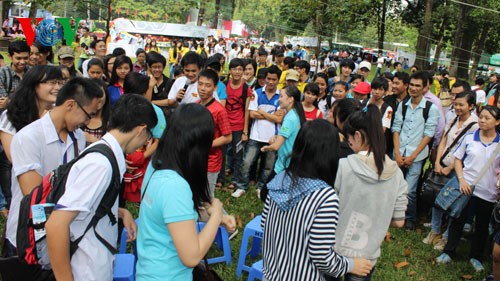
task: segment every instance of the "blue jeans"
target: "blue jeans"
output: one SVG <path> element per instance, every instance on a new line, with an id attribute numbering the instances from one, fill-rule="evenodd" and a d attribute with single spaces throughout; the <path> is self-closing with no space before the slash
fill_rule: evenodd
<path id="1" fill-rule="evenodd" d="M 408 196 L 407 194 L 408 202 L 406 214 L 406 220 L 415 223 L 417 222 L 417 187 L 421 172 L 423 164 L 425 160 L 420 160 L 422 161 L 415 162 L 409 167 L 406 174 L 405 179 L 408 185 Z"/>
<path id="2" fill-rule="evenodd" d="M 245 190 L 248 188 L 249 178 L 249 172 L 251 167 L 253 163 L 257 161 L 259 155 L 264 153 L 259 150 L 264 146 L 269 144 L 268 143 L 260 142 L 253 140 L 249 140 L 246 146 L 246 151 L 241 172 L 241 176 L 240 180 L 236 181 L 237 188 Z M 263 159 L 265 161 L 263 173 L 260 174 L 256 187 L 258 190 L 262 187 L 273 169 L 276 156 L 276 152 L 265 152 L 265 156 Z"/>
<path id="3" fill-rule="evenodd" d="M 442 220 L 444 213 L 441 209 L 434 207 L 432 209 L 431 225 L 432 224 L 431 230 L 435 233 L 440 233 L 441 230 Z M 456 177 L 456 175 L 455 170 L 451 171 L 449 175 L 450 179 Z M 447 238 L 448 236 L 449 223 L 446 230 L 443 234 L 443 237 Z"/>

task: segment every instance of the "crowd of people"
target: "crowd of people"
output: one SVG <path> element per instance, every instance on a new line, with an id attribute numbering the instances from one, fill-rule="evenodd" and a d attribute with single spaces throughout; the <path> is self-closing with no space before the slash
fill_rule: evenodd
<path id="1" fill-rule="evenodd" d="M 484 271 L 483 262 L 489 234 L 490 216 L 495 206 L 500 182 L 500 155 L 495 155 L 500 139 L 500 92 L 497 86 L 498 75 L 492 75 L 487 87 L 483 77 L 476 79 L 474 87 L 443 72 L 437 74 L 412 68 L 410 74 L 402 70 L 401 63 L 394 63 L 394 72 L 377 70 L 373 81 L 368 80 L 372 64 L 367 61 L 356 62 L 349 56 L 328 67 L 321 67 L 314 55 L 309 62 L 303 59 L 300 46 L 293 51 L 291 46 L 274 47 L 270 55 L 262 41 L 260 47 L 234 45 L 228 53 L 222 40 L 207 51 L 201 44 L 192 51 L 181 42 L 172 45 L 167 59 L 153 47 L 137 50 L 135 63 L 120 47 L 108 53 L 104 40 L 82 41 L 86 48 L 79 57 L 66 45 L 55 51 L 36 42 L 31 47 L 24 41 L 12 42 L 7 52 L 12 63 L 0 69 L 0 140 L 2 147 L 0 158 L 0 209 L 7 218 L 4 256 L 16 257 L 23 237 L 18 236 L 21 200 L 37 186 L 48 182 L 45 176 L 60 165 L 76 160 L 68 173 L 64 192 L 45 223 L 47 249 L 36 247 L 40 258 L 42 250 L 48 252 L 51 271 L 57 280 L 112 280 L 114 254 L 105 244 L 116 245 L 119 233 L 115 218 L 120 218 L 130 241 L 137 239 L 137 280 L 192 280 L 192 270 L 207 253 L 221 224 L 233 238 L 238 232 L 235 219 L 215 196 L 216 188 L 225 186 L 237 200 L 263 200 L 261 225 L 263 230 L 262 252 L 264 280 L 370 280 L 374 274 L 382 242 L 390 226 L 414 231 L 421 222 L 418 214 L 426 213 L 433 226 L 423 242 L 443 252 L 436 260 L 439 264 L 452 262 L 464 227 L 474 225 L 469 261 L 476 271 Z M 446 185 L 456 187 L 471 199 L 456 217 L 437 207 L 425 211 L 418 196 L 426 161 L 432 171 L 449 179 Z M 122 187 L 109 216 L 100 219 L 91 232 L 88 228 L 115 173 L 119 173 Z M 500 233 L 494 233 L 493 265 L 496 278 L 500 278 Z M 79 158 L 83 151 L 103 144 L 111 149 L 118 165 L 96 151 Z M 140 208 L 138 226 L 124 202 L 134 202 Z M 33 276 L 46 269 L 39 264 L 26 275 Z M 201 232 L 196 226 L 197 221 L 207 222 Z M 243 196 L 255 184 L 256 194 Z M 494 164 L 481 171 L 491 157 Z M 88 29 L 83 28 L 83 40 L 87 40 Z M 53 65 L 54 55 L 60 64 Z"/>

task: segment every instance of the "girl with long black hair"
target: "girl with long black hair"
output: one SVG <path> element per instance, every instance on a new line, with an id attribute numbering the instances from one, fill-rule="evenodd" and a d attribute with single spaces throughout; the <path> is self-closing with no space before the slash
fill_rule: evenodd
<path id="1" fill-rule="evenodd" d="M 262 152 L 273 151 L 278 151 L 278 156 L 274 168 L 274 173 L 277 174 L 284 170 L 290 162 L 290 157 L 295 140 L 300 129 L 306 121 L 306 119 L 301 101 L 301 94 L 298 88 L 294 86 L 289 86 L 281 91 L 279 100 L 281 109 L 283 109 L 287 112 L 284 118 L 279 134 L 269 141 L 270 144 L 261 148 Z"/>
<path id="2" fill-rule="evenodd" d="M 142 188 L 139 228 L 137 247 L 138 247 L 137 280 L 192 280 L 192 268 L 198 265 L 211 246 L 223 217 L 222 203 L 217 199 L 211 199 L 207 179 L 208 157 L 215 130 L 214 122 L 211 114 L 203 105 L 191 103 L 181 106 L 174 112 L 166 129 L 159 142 L 158 148 L 146 172 Z M 198 233 L 196 223 L 199 216 L 206 212 L 210 215 L 203 229 Z"/>
<path id="3" fill-rule="evenodd" d="M 363 110 L 352 113 L 343 124 L 343 132 L 350 147 L 355 153 L 340 160 L 334 187 L 338 194 L 340 203 L 338 224 L 336 233 L 338 242 L 335 246 L 335 250 L 340 254 L 351 258 L 360 257 L 369 259 L 374 266 L 380 254 L 380 248 L 389 226 L 404 227 L 408 186 L 398 165 L 386 155 L 385 135 L 382 126 L 380 109 L 375 105 L 370 104 Z M 347 274 L 345 280 L 370 280 L 373 270 L 368 276 L 362 279 L 358 277 Z"/>
<path id="4" fill-rule="evenodd" d="M 369 273 L 372 267 L 368 260 L 361 258 L 347 258 L 337 253 L 334 249 L 337 240 L 336 233 L 337 221 L 339 213 L 339 199 L 333 187 L 335 181 L 338 164 L 338 131 L 325 120 L 317 119 L 306 123 L 301 128 L 291 151 L 290 164 L 285 170 L 278 173 L 274 179 L 267 184 L 269 191 L 264 207 L 261 224 L 263 229 L 263 273 L 266 280 L 325 280 L 324 274 L 331 274 L 336 277 L 340 277 L 349 271 L 363 276 Z"/>
<path id="5" fill-rule="evenodd" d="M 123 85 L 126 75 L 131 72 L 133 68 L 132 62 L 130 58 L 124 55 L 116 57 L 114 63 L 109 82 L 108 91 L 110 97 L 111 105 L 113 105 L 124 93 Z"/>

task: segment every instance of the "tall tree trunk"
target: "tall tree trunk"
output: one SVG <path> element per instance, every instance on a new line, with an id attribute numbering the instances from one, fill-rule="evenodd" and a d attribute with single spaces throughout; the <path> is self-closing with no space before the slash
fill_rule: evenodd
<path id="1" fill-rule="evenodd" d="M 419 32 L 416 49 L 416 57 L 415 64 L 419 69 L 423 70 L 428 68 L 428 55 L 430 47 L 429 40 L 432 30 L 432 12 L 433 0 L 426 0 L 425 12 L 424 19 L 424 23 L 422 28 Z"/>
<path id="2" fill-rule="evenodd" d="M 380 34 L 378 44 L 379 51 L 380 50 L 384 49 L 385 33 L 386 18 L 387 6 L 387 0 L 383 0 L 382 9 L 382 15 L 379 33 Z"/>
<path id="3" fill-rule="evenodd" d="M 2 1 L 1 6 L 2 4 L 2 19 L 4 20 L 8 18 L 8 15 L 11 4 L 11 1 L 9 0 L 5 0 L 7 1 Z M 3 24 L 3 21 L 2 22 Z"/>
<path id="4" fill-rule="evenodd" d="M 112 0 L 105 0 L 107 1 L 106 22 L 106 36 L 104 39 L 104 40 L 107 44 L 110 34 L 109 23 L 110 23 L 112 14 L 111 11 Z"/>
<path id="5" fill-rule="evenodd" d="M 457 57 L 460 50 L 457 47 L 461 46 L 464 33 L 463 34 L 464 24 L 465 23 L 467 16 L 467 7 L 463 5 L 460 5 L 460 11 L 457 18 L 457 22 L 454 39 L 453 45 L 453 49 L 451 57 L 450 74 L 452 76 L 457 76 L 458 64 L 458 62 Z"/>
<path id="6" fill-rule="evenodd" d="M 34 1 L 32 1 L 31 4 L 29 12 L 29 18 L 33 18 L 32 19 L 36 17 L 38 7 L 38 3 Z"/>
<path id="7" fill-rule="evenodd" d="M 445 45 L 444 42 L 444 38 L 445 28 L 448 24 L 448 20 L 449 18 L 447 14 L 445 13 L 443 17 L 437 39 L 438 43 L 436 47 L 435 55 L 434 56 L 434 60 L 431 66 L 431 70 L 436 71 L 438 67 L 440 56 L 443 49 Z"/>
<path id="8" fill-rule="evenodd" d="M 215 0 L 215 15 L 214 24 L 213 28 L 218 29 L 218 25 L 219 19 L 220 8 L 221 0 Z"/>
<path id="9" fill-rule="evenodd" d="M 488 33 L 491 27 L 491 23 L 488 21 L 484 21 L 482 28 L 482 31 L 479 37 L 475 42 L 474 47 L 472 51 L 472 61 L 473 61 L 471 69 L 469 76 L 469 80 L 474 80 L 475 75 L 479 62 L 480 58 L 485 46 L 485 42 L 488 35 Z"/>
<path id="10" fill-rule="evenodd" d="M 455 59 L 457 63 L 456 78 L 467 80 L 469 76 L 469 68 L 473 43 L 478 36 L 477 32 L 477 28 L 472 22 L 469 16 L 470 11 L 467 11 L 463 22 L 462 23 L 463 34 L 468 36 L 467 37 L 463 36 L 461 42 L 458 46 Z"/>

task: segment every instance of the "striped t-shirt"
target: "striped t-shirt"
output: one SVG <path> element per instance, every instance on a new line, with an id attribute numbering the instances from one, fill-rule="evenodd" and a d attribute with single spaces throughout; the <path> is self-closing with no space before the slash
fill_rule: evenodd
<path id="1" fill-rule="evenodd" d="M 263 239 L 263 272 L 266 280 L 325 280 L 323 273 L 328 273 L 335 276 L 341 276 L 352 269 L 353 263 L 347 258 L 339 255 L 334 251 L 335 241 L 335 234 L 339 213 L 339 199 L 333 188 L 327 187 L 312 192 L 290 209 L 286 211 L 281 210 L 275 202 L 268 196 L 263 210 L 261 224 L 264 232 Z"/>

